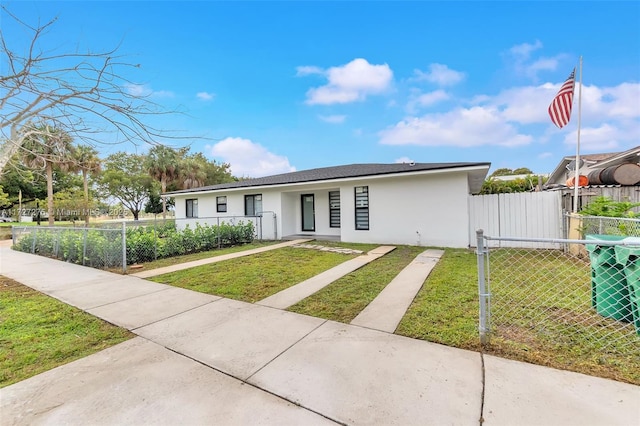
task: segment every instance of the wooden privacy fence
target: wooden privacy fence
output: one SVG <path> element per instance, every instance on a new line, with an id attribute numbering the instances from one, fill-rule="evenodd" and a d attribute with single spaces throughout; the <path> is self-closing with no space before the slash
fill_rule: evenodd
<path id="1" fill-rule="evenodd" d="M 476 247 L 476 230 L 482 229 L 485 235 L 493 237 L 534 238 L 560 239 L 564 237 L 562 207 L 562 194 L 558 191 L 551 192 L 509 193 L 469 196 L 469 242 L 472 247 Z M 502 241 L 490 240 L 490 247 L 533 247 L 532 243 L 524 241 Z M 546 243 L 544 248 L 560 248 L 560 244 Z M 535 247 L 540 248 L 540 243 L 535 243 Z"/>

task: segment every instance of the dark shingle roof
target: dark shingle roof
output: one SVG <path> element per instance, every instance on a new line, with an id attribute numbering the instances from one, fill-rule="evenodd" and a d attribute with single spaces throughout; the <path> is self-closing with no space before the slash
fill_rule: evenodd
<path id="1" fill-rule="evenodd" d="M 249 187 L 280 185 L 358 177 L 392 174 L 408 173 L 422 171 L 451 169 L 467 167 L 490 166 L 490 162 L 480 162 L 476 163 L 466 162 L 456 163 L 412 163 L 376 164 L 356 164 L 319 168 L 263 177 L 184 190 L 167 193 L 170 195 L 197 192 Z"/>

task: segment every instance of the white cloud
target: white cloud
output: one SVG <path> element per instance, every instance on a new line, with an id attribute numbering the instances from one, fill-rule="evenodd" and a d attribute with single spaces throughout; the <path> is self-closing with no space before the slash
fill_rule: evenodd
<path id="1" fill-rule="evenodd" d="M 543 44 L 537 39 L 534 44 L 525 43 L 511 47 L 508 51 L 508 55 L 513 61 L 513 65 L 516 72 L 525 76 L 537 82 L 539 72 L 544 71 L 555 71 L 558 67 L 560 60 L 564 58 L 565 54 L 560 54 L 553 57 L 542 57 L 535 59 L 532 58 L 532 53 L 543 48 Z"/>
<path id="2" fill-rule="evenodd" d="M 529 59 L 531 55 L 531 52 L 541 49 L 543 47 L 542 43 L 537 39 L 534 44 L 525 43 L 511 47 L 509 51 L 512 55 L 524 59 Z"/>
<path id="3" fill-rule="evenodd" d="M 426 107 L 434 105 L 438 103 L 449 99 L 450 95 L 446 91 L 442 90 L 438 90 L 428 93 L 420 94 L 410 99 L 407 105 L 407 111 L 413 113 L 417 107 Z"/>
<path id="4" fill-rule="evenodd" d="M 531 143 L 532 139 L 530 135 L 520 134 L 514 126 L 506 122 L 497 108 L 475 106 L 470 108 L 462 108 L 439 114 L 428 114 L 421 117 L 409 117 L 390 127 L 380 132 L 380 143 L 390 145 L 448 146 L 469 147 L 487 145 L 512 146 L 525 145 Z"/>
<path id="5" fill-rule="evenodd" d="M 358 58 L 342 66 L 332 67 L 325 71 L 319 68 L 306 66 L 297 68 L 298 75 L 305 75 L 317 73 L 321 73 L 325 75 L 328 81 L 326 85 L 308 89 L 306 103 L 310 105 L 320 104 L 325 105 L 340 103 L 347 103 L 365 100 L 368 95 L 379 94 L 389 89 L 393 78 L 393 72 L 387 64 L 373 65 L 363 58 Z"/>
<path id="6" fill-rule="evenodd" d="M 290 172 L 296 171 L 295 167 L 291 166 L 287 157 L 278 155 L 271 152 L 261 145 L 253 142 L 251 140 L 237 137 L 228 137 L 212 146 L 207 145 L 206 148 L 211 156 L 222 158 L 223 161 L 230 164 L 232 174 L 238 177 L 258 177 Z"/>
<path id="7" fill-rule="evenodd" d="M 622 83 L 617 86 L 611 87 L 584 86 L 582 92 L 582 118 L 584 122 L 600 122 L 604 119 L 618 121 L 629 119 L 636 119 L 640 117 L 639 101 L 640 97 L 640 83 Z M 506 120 L 523 124 L 540 123 L 549 123 L 548 107 L 563 82 L 553 84 L 547 83 L 537 86 L 527 86 L 511 88 L 500 93 L 493 98 L 486 97 L 479 103 L 500 107 Z M 577 119 L 579 84 L 575 88 L 572 122 Z"/>
<path id="8" fill-rule="evenodd" d="M 559 130 L 551 123 L 547 110 L 563 81 L 555 83 L 510 88 L 492 96 L 481 94 L 463 103 L 468 106 L 437 114 L 411 115 L 379 132 L 380 143 L 392 145 L 451 146 L 478 146 L 487 145 L 516 146 L 534 142 L 531 132 L 537 132 L 535 142 L 543 144 L 551 140 L 564 140 L 568 144 L 575 145 L 576 139 L 579 88 L 576 88 L 572 118 L 569 127 Z M 640 96 L 640 83 L 625 82 L 612 87 L 584 86 L 582 93 L 582 120 L 581 141 L 586 152 L 608 151 L 628 148 L 637 144 L 640 127 L 640 111 L 638 100 Z M 528 130 L 532 126 L 539 126 L 538 130 Z"/>
<path id="9" fill-rule="evenodd" d="M 363 134 L 363 130 L 360 128 L 358 128 L 353 130 L 353 135 L 357 137 L 361 137 Z"/>
<path id="10" fill-rule="evenodd" d="M 318 118 L 323 121 L 328 123 L 337 124 L 342 123 L 346 120 L 346 115 L 332 115 L 326 116 L 322 115 L 318 115 Z"/>
<path id="11" fill-rule="evenodd" d="M 415 80 L 420 81 L 427 81 L 442 86 L 449 86 L 454 85 L 462 81 L 465 77 L 464 73 L 450 69 L 447 65 L 435 63 L 429 65 L 429 71 L 425 72 L 420 70 L 414 70 Z"/>
<path id="12" fill-rule="evenodd" d="M 172 92 L 163 90 L 158 91 L 154 91 L 149 85 L 129 83 L 125 85 L 125 89 L 128 94 L 135 97 L 147 97 L 168 98 L 172 98 L 176 95 Z"/>
<path id="13" fill-rule="evenodd" d="M 628 139 L 628 134 L 620 128 L 607 123 L 604 123 L 597 127 L 585 127 L 581 128 L 581 137 L 580 148 L 581 152 L 608 152 L 618 150 Z M 577 129 L 567 134 L 564 139 L 564 143 L 575 148 L 577 141 Z"/>
<path id="14" fill-rule="evenodd" d="M 216 94 L 205 92 L 198 92 L 196 95 L 197 98 L 204 101 L 209 101 L 214 99 L 215 95 Z"/>
<path id="15" fill-rule="evenodd" d="M 320 67 L 314 66 L 299 66 L 297 67 L 296 68 L 296 76 L 303 76 L 317 74 L 322 74 L 325 72 Z"/>
<path id="16" fill-rule="evenodd" d="M 550 158 L 554 156 L 555 155 L 551 152 L 543 152 L 538 155 L 538 158 L 541 159 Z"/>
<path id="17" fill-rule="evenodd" d="M 399 158 L 394 161 L 396 163 L 414 163 L 414 160 L 413 160 L 408 157 L 404 156 Z"/>

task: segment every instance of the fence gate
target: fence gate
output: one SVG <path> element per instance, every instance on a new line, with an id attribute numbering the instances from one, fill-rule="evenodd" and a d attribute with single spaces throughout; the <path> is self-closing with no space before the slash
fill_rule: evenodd
<path id="1" fill-rule="evenodd" d="M 499 237 L 560 239 L 564 237 L 561 201 L 562 194 L 556 190 L 552 192 L 515 193 L 494 194 L 473 196 L 469 196 L 469 240 L 471 246 L 476 247 L 476 230 L 482 229 L 486 235 Z M 532 247 L 531 243 L 523 241 L 509 241 L 491 240 L 490 247 Z M 546 248 L 560 248 L 554 243 L 547 243 Z M 540 248 L 539 243 L 535 246 Z"/>

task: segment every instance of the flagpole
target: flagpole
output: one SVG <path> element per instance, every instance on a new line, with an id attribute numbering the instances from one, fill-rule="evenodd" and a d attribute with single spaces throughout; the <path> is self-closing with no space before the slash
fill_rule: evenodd
<path id="1" fill-rule="evenodd" d="M 574 189 L 574 193 L 573 214 L 578 212 L 579 183 L 580 159 L 580 141 L 581 119 L 581 104 L 582 82 L 582 56 L 580 56 L 579 63 L 579 67 L 580 81 L 578 97 L 578 111 L 577 134 L 577 143 L 576 147 L 575 168 Z"/>

